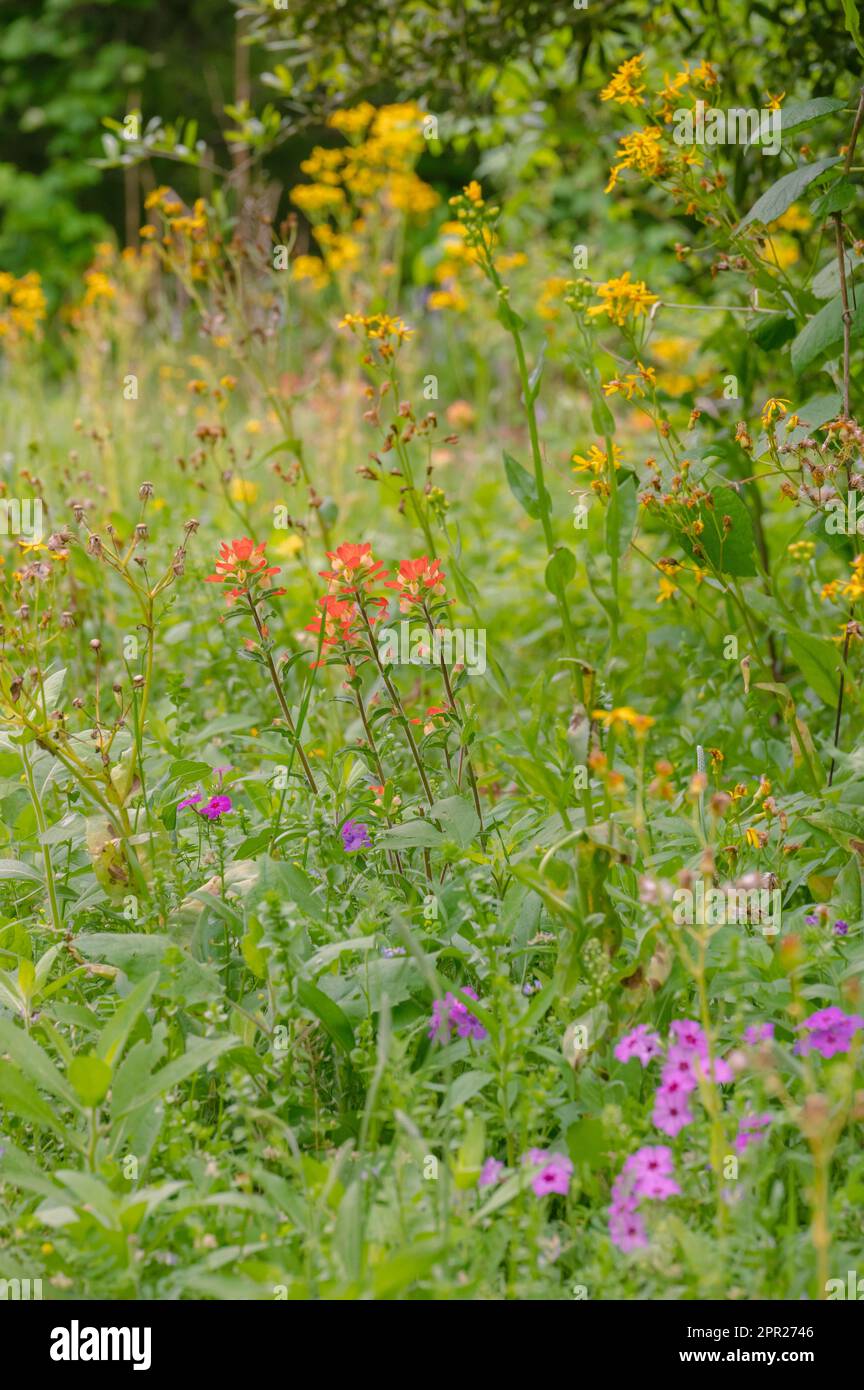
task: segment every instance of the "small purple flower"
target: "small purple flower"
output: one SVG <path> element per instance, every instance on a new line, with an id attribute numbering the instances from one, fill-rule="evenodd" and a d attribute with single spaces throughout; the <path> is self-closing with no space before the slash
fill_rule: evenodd
<path id="1" fill-rule="evenodd" d="M 847 1015 L 835 1005 L 816 1012 L 805 1019 L 801 1027 L 808 1035 L 795 1044 L 794 1051 L 799 1054 L 806 1054 L 814 1050 L 826 1059 L 849 1050 L 855 1032 L 864 1028 L 864 1018 L 856 1015 Z"/>
<path id="2" fill-rule="evenodd" d="M 673 1020 L 670 1025 L 670 1033 L 674 1036 L 676 1045 L 683 1051 L 698 1053 L 702 1055 L 707 1055 L 707 1041 L 704 1033 L 699 1024 L 692 1020 Z"/>
<path id="3" fill-rule="evenodd" d="M 745 1116 L 740 1123 L 738 1135 L 735 1140 L 735 1147 L 740 1152 L 744 1152 L 749 1144 L 757 1142 L 766 1136 L 760 1132 L 771 1123 L 773 1117 L 769 1112 L 761 1115 Z"/>
<path id="4" fill-rule="evenodd" d="M 364 848 L 371 848 L 371 842 L 366 824 L 349 820 L 343 824 L 341 831 L 344 849 L 347 853 L 352 853 Z"/>
<path id="5" fill-rule="evenodd" d="M 478 1182 L 478 1187 L 485 1187 L 495 1185 L 500 1179 L 505 1167 L 504 1163 L 492 1157 L 486 1159 L 481 1170 Z"/>
<path id="6" fill-rule="evenodd" d="M 533 981 L 526 981 L 522 987 L 522 993 L 526 996 L 530 996 L 540 991 L 542 987 L 541 982 L 535 978 Z"/>
<path id="7" fill-rule="evenodd" d="M 842 919 L 836 919 L 833 930 L 836 936 L 846 936 L 849 930 L 848 923 Z"/>
<path id="8" fill-rule="evenodd" d="M 434 1000 L 429 1032 L 430 1039 L 446 1042 L 450 1041 L 451 1031 L 455 1030 L 459 1038 L 473 1038 L 479 1042 L 487 1038 L 487 1031 L 476 1017 L 470 1013 L 466 1005 L 456 998 L 452 992 L 448 992 L 443 1000 L 438 999 Z M 472 989 L 465 987 L 463 993 L 476 1000 L 478 996 Z"/>
<path id="9" fill-rule="evenodd" d="M 569 1190 L 570 1182 L 574 1169 L 572 1161 L 565 1155 L 540 1149 L 533 1149 L 523 1156 L 523 1162 L 539 1169 L 532 1179 L 531 1186 L 537 1198 L 552 1194 L 566 1195 Z"/>
<path id="10" fill-rule="evenodd" d="M 647 1235 L 642 1217 L 638 1213 L 639 1202 L 644 1199 L 661 1201 L 681 1194 L 681 1190 L 673 1175 L 673 1158 L 671 1149 L 664 1145 L 645 1145 L 629 1156 L 612 1187 L 612 1202 L 609 1208 L 609 1232 L 613 1243 L 625 1253 L 648 1246 Z M 658 1101 L 664 1093 L 658 1092 Z"/>
<path id="11" fill-rule="evenodd" d="M 814 926 L 818 925 L 818 916 L 811 914 L 805 916 L 805 924 L 809 926 Z"/>
<path id="12" fill-rule="evenodd" d="M 652 1122 L 657 1128 L 671 1137 L 675 1137 L 685 1126 L 693 1122 L 693 1116 L 688 1108 L 686 1096 L 670 1093 L 664 1085 L 656 1093 Z"/>
<path id="13" fill-rule="evenodd" d="M 661 1055 L 662 1047 L 658 1034 L 649 1028 L 647 1024 L 639 1024 L 618 1042 L 614 1050 L 614 1055 L 618 1061 L 626 1062 L 635 1057 L 644 1068 L 655 1057 Z"/>
<path id="14" fill-rule="evenodd" d="M 398 947 L 383 947 L 381 953 L 384 958 L 392 958 L 406 955 L 406 947 L 396 946 Z"/>
<path id="15" fill-rule="evenodd" d="M 747 1043 L 751 1045 L 756 1045 L 762 1041 L 771 1041 L 774 1037 L 774 1024 L 767 1022 L 766 1023 L 751 1025 L 746 1028 L 744 1032 L 744 1038 Z"/>
<path id="16" fill-rule="evenodd" d="M 614 1209 L 610 1211 L 609 1230 L 612 1241 L 624 1253 L 630 1253 L 639 1248 L 644 1248 L 648 1246 L 647 1233 L 641 1216 L 636 1211 L 623 1211 Z"/>
<path id="17" fill-rule="evenodd" d="M 192 806 L 198 815 L 211 821 L 218 821 L 220 817 L 232 809 L 232 803 L 229 796 L 221 794 L 213 796 L 199 811 L 198 805 L 203 798 L 200 790 L 188 796 L 176 805 L 178 811 Z"/>

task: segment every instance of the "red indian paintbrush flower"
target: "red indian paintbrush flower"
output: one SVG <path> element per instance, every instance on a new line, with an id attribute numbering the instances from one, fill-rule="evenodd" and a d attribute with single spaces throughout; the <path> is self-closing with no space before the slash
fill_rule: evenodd
<path id="1" fill-rule="evenodd" d="M 226 596 L 229 605 L 271 576 L 280 572 L 280 566 L 269 566 L 264 553 L 266 542 L 255 543 L 248 536 L 234 541 L 222 543 L 215 565 L 215 573 L 205 577 L 205 582 L 233 585 Z M 284 593 L 284 589 L 275 592 Z"/>
<path id="2" fill-rule="evenodd" d="M 326 552 L 332 563 L 332 570 L 319 573 L 343 596 L 352 596 L 359 593 L 372 594 L 375 583 L 386 578 L 387 570 L 372 556 L 370 543 L 361 544 L 343 543 L 333 552 Z"/>
<path id="3" fill-rule="evenodd" d="M 398 590 L 400 602 L 400 612 L 410 612 L 413 606 L 423 604 L 428 598 L 444 596 L 445 590 L 444 582 L 445 576 L 441 571 L 439 559 L 430 560 L 425 556 L 415 560 L 403 560 L 399 562 L 397 579 L 385 582 L 386 587 Z"/>

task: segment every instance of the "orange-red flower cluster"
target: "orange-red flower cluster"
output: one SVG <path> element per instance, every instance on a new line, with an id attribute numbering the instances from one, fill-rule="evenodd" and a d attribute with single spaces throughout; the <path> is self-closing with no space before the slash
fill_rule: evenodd
<path id="1" fill-rule="evenodd" d="M 258 587 L 271 576 L 280 573 L 280 567 L 268 565 L 265 553 L 266 541 L 256 544 L 252 539 L 245 537 L 234 541 L 222 543 L 215 565 L 215 573 L 206 577 L 205 582 L 234 585 L 229 590 L 226 597 L 229 604 Z M 285 589 L 276 590 L 273 594 L 283 594 Z"/>
<path id="2" fill-rule="evenodd" d="M 404 560 L 399 562 L 397 579 L 386 581 L 385 586 L 399 591 L 400 611 L 404 613 L 410 612 L 414 606 L 424 604 L 429 598 L 443 596 L 445 592 L 444 580 L 445 576 L 441 570 L 439 559 L 430 560 L 425 555 L 416 560 Z"/>

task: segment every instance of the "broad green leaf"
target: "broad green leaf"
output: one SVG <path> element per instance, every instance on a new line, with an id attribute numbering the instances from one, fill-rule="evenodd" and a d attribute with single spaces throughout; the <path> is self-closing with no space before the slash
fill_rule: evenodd
<path id="1" fill-rule="evenodd" d="M 503 456 L 507 480 L 513 495 L 530 517 L 535 520 L 541 519 L 541 508 L 535 477 L 524 469 L 506 450 Z M 548 494 L 546 500 L 548 506 Z"/>
<path id="2" fill-rule="evenodd" d="M 351 1025 L 347 1017 L 339 1006 L 325 994 L 309 981 L 299 980 L 297 992 L 300 1003 L 317 1017 L 331 1038 L 348 1053 L 355 1047 L 355 1039 Z"/>
<path id="3" fill-rule="evenodd" d="M 412 848 L 433 848 L 440 847 L 446 839 L 439 830 L 427 820 L 418 817 L 382 832 L 378 838 L 378 844 L 385 848 L 403 849 Z"/>
<path id="4" fill-rule="evenodd" d="M 32 1038 L 10 1020 L 0 1018 L 0 1053 L 7 1053 L 27 1077 L 43 1089 L 67 1103 L 76 1104 L 74 1093 L 45 1050 Z"/>
<path id="5" fill-rule="evenodd" d="M 864 57 L 864 38 L 862 38 L 861 18 L 858 0 L 841 0 L 843 7 L 846 27 L 852 38 L 859 53 Z"/>
<path id="6" fill-rule="evenodd" d="M 0 1104 L 8 1113 L 28 1122 L 52 1129 L 61 1135 L 65 1134 L 64 1128 L 51 1107 L 41 1096 L 37 1090 L 15 1065 L 0 1059 Z"/>
<path id="7" fill-rule="evenodd" d="M 545 580 L 546 588 L 554 595 L 563 596 L 567 586 L 572 580 L 576 572 L 576 561 L 571 551 L 565 546 L 561 545 L 557 547 L 547 563 L 545 571 Z"/>
<path id="8" fill-rule="evenodd" d="M 809 321 L 792 343 L 791 352 L 792 367 L 796 374 L 800 374 L 812 363 L 832 348 L 838 350 L 843 338 L 843 312 L 842 297 L 838 294 Z M 852 316 L 851 331 L 853 338 L 859 338 L 864 330 L 864 295 L 859 294 L 856 305 L 849 295 Z"/>
<path id="9" fill-rule="evenodd" d="M 748 577 L 756 574 L 754 533 L 750 513 L 740 495 L 732 487 L 720 486 L 711 491 L 713 506 L 708 506 L 703 500 L 697 512 L 704 528 L 698 539 L 698 548 L 721 572 L 738 577 Z M 697 549 L 686 536 L 681 538 L 684 547 L 698 563 L 700 559 Z"/>
<path id="10" fill-rule="evenodd" d="M 463 848 L 467 848 L 477 836 L 480 828 L 480 822 L 473 804 L 465 797 L 457 795 L 435 802 L 431 808 L 431 813 L 441 824 L 445 833 L 453 839 Z"/>
<path id="11" fill-rule="evenodd" d="M 766 226 L 778 219 L 801 195 L 811 183 L 840 162 L 841 156 L 837 155 L 824 158 L 815 162 L 803 165 L 778 179 L 757 201 L 735 229 L 737 234 L 753 223 L 758 223 Z"/>
<path id="12" fill-rule="evenodd" d="M 111 1082 L 111 1069 L 107 1062 L 95 1054 L 77 1056 L 68 1067 L 68 1077 L 74 1088 L 79 1101 L 87 1109 L 97 1107 L 104 1099 Z"/>
<path id="13" fill-rule="evenodd" d="M 154 973 L 141 980 L 121 1003 L 110 1020 L 105 1025 L 100 1034 L 95 1048 L 96 1054 L 113 1068 L 117 1063 L 132 1030 L 140 1015 L 146 1008 L 159 980 L 159 973 Z"/>

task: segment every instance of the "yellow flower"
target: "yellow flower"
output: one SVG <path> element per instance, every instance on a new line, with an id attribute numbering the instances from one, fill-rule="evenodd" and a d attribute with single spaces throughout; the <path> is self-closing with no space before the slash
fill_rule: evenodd
<path id="1" fill-rule="evenodd" d="M 658 591 L 656 603 L 660 604 L 668 600 L 674 599 L 677 594 L 677 586 L 670 580 L 662 576 L 659 581 Z"/>
<path id="2" fill-rule="evenodd" d="M 823 585 L 821 591 L 821 597 L 823 601 L 834 600 L 839 588 L 839 580 L 832 580 Z"/>
<path id="3" fill-rule="evenodd" d="M 625 136 L 619 141 L 615 164 L 610 170 L 609 180 L 604 191 L 608 193 L 615 187 L 620 172 L 625 169 L 634 169 L 649 177 L 660 177 L 666 171 L 666 156 L 662 145 L 663 135 L 661 131 L 653 126 Z"/>
<path id="4" fill-rule="evenodd" d="M 575 453 L 571 457 L 571 461 L 575 466 L 573 471 L 592 471 L 596 476 L 606 471 L 608 463 L 608 455 L 596 445 L 591 445 L 587 456 L 581 456 Z M 616 470 L 621 467 L 621 449 L 613 443 L 612 448 L 613 463 Z"/>
<path id="5" fill-rule="evenodd" d="M 779 110 L 782 102 L 785 97 L 785 91 L 773 96 L 769 93 L 766 94 L 766 100 L 768 104 L 768 109 L 773 110 Z"/>
<path id="6" fill-rule="evenodd" d="M 629 726 L 633 729 L 637 736 L 642 737 L 655 722 L 653 717 L 639 713 L 631 707 L 625 706 L 614 708 L 610 711 L 599 709 L 593 711 L 592 717 L 604 725 L 607 730 L 613 729 L 619 731 Z"/>
<path id="7" fill-rule="evenodd" d="M 474 204 L 479 207 L 483 205 L 482 188 L 480 184 L 477 180 L 472 180 L 463 189 L 465 196 Z"/>
<path id="8" fill-rule="evenodd" d="M 713 88 L 717 86 L 719 80 L 717 72 L 711 63 L 704 60 L 702 60 L 692 72 L 691 77 L 694 83 L 706 88 Z"/>
<path id="9" fill-rule="evenodd" d="M 620 276 L 597 286 L 596 293 L 601 300 L 601 304 L 589 307 L 587 312 L 592 318 L 606 313 L 613 323 L 623 327 L 628 317 L 637 318 L 641 315 L 646 314 L 651 305 L 659 302 L 659 298 L 649 292 L 644 282 L 630 282 L 630 272 L 625 272 Z"/>
<path id="10" fill-rule="evenodd" d="M 295 533 L 291 533 L 270 544 L 269 550 L 279 558 L 290 558 L 303 550 L 303 539 Z"/>
<path id="11" fill-rule="evenodd" d="M 567 282 L 565 278 L 559 277 L 549 277 L 543 281 L 542 290 L 535 306 L 538 316 L 547 320 L 553 320 L 559 318 L 561 311 L 558 301 L 560 300 Z"/>
<path id="12" fill-rule="evenodd" d="M 784 398 L 769 398 L 765 403 L 762 409 L 761 416 L 761 423 L 765 429 L 770 429 L 776 416 L 782 416 L 787 414 L 786 406 L 790 403 L 788 399 Z"/>
<path id="13" fill-rule="evenodd" d="M 325 288 L 330 281 L 322 259 L 316 256 L 302 255 L 294 258 L 291 264 L 291 273 L 294 280 L 299 282 L 309 281 L 316 290 Z"/>
<path id="14" fill-rule="evenodd" d="M 600 99 L 605 102 L 610 101 L 623 105 L 627 104 L 640 106 L 645 104 L 642 94 L 645 90 L 645 84 L 639 81 L 643 77 L 644 56 L 640 54 L 624 62 L 617 70 L 600 94 Z"/>
<path id="15" fill-rule="evenodd" d="M 259 492 L 258 484 L 250 480 L 236 477 L 230 483 L 229 494 L 232 500 L 238 503 L 254 503 L 257 499 Z"/>
<path id="16" fill-rule="evenodd" d="M 745 837 L 748 846 L 757 849 L 761 847 L 762 840 L 759 830 L 752 826 L 747 829 Z"/>
<path id="17" fill-rule="evenodd" d="M 244 428 L 246 432 L 251 435 L 256 435 L 260 433 L 262 428 L 261 422 L 255 418 L 247 420 Z"/>

